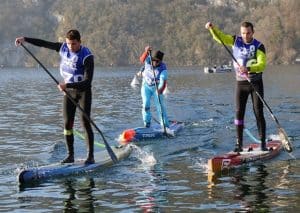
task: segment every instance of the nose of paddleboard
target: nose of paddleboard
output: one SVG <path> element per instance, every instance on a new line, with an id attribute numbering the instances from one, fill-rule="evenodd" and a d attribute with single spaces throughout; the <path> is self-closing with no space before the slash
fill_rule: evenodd
<path id="1" fill-rule="evenodd" d="M 134 129 L 128 129 L 124 131 L 123 132 L 119 137 L 119 143 L 125 145 L 123 144 L 127 144 L 133 140 L 135 135 L 136 135 L 136 133 Z"/>

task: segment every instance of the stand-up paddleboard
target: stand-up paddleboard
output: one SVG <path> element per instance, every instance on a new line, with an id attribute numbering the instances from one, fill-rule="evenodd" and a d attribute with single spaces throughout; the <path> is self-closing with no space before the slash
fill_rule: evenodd
<path id="1" fill-rule="evenodd" d="M 90 172 L 94 171 L 111 166 L 113 164 L 114 164 L 111 158 L 106 150 L 102 150 L 104 151 L 94 153 L 95 163 L 93 164 L 84 164 L 84 159 L 80 160 L 76 160 L 74 163 L 70 163 L 64 164 L 59 163 L 32 168 L 23 169 L 18 175 L 18 180 L 20 184 L 28 183 L 34 181 L 40 181 L 45 179 L 69 176 L 86 172 Z M 113 152 L 114 152 L 118 160 L 121 160 L 129 156 L 132 150 L 132 146 L 128 145 L 112 147 Z"/>
<path id="2" fill-rule="evenodd" d="M 124 130 L 119 137 L 118 141 L 122 144 L 126 144 L 130 142 L 135 142 L 143 140 L 152 139 L 156 139 L 160 138 L 165 137 L 164 129 L 162 128 L 160 124 L 155 123 L 148 128 L 144 127 L 136 127 L 138 128 Z M 169 129 L 171 130 L 174 135 L 175 135 L 181 130 L 185 127 L 183 122 L 174 121 L 170 121 Z"/>
<path id="3" fill-rule="evenodd" d="M 279 154 L 282 148 L 282 144 L 281 141 L 277 140 L 272 140 L 266 143 L 268 151 L 261 151 L 260 144 L 256 143 L 254 144 L 250 144 L 244 147 L 242 152 L 234 152 L 232 151 L 225 154 L 220 155 L 213 157 L 214 158 L 208 160 L 208 173 L 211 175 L 217 174 L 225 170 L 227 170 L 241 166 L 245 164 L 261 160 L 264 160 L 272 158 Z"/>

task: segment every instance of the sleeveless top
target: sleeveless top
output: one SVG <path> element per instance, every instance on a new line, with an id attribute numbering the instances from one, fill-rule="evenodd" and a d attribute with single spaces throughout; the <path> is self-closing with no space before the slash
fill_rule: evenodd
<path id="1" fill-rule="evenodd" d="M 145 67 L 143 73 L 143 78 L 146 83 L 150 86 L 155 86 L 155 80 L 158 85 L 159 83 L 160 76 L 163 71 L 167 69 L 166 64 L 162 62 L 160 62 L 159 66 L 154 68 L 151 64 L 150 57 L 147 57 L 145 61 Z M 155 74 L 155 78 L 153 72 L 153 70 Z"/>
<path id="2" fill-rule="evenodd" d="M 66 43 L 63 43 L 60 49 L 59 53 L 61 57 L 60 68 L 60 73 L 61 75 L 64 79 L 65 83 L 73 83 L 82 81 L 84 77 L 84 61 L 88 56 L 92 55 L 92 54 L 89 49 L 83 46 L 81 46 L 79 50 L 76 52 L 71 52 L 68 47 Z"/>
<path id="3" fill-rule="evenodd" d="M 255 39 L 253 39 L 251 43 L 248 44 L 244 43 L 241 36 L 237 36 L 234 42 L 233 49 L 233 54 L 236 59 L 241 66 L 245 66 L 247 67 L 251 66 L 251 63 L 256 63 L 256 54 L 258 49 L 261 44 L 260 42 Z M 252 81 L 256 81 L 262 79 L 262 73 L 249 73 L 248 78 Z M 234 68 L 236 72 L 236 80 L 239 81 L 245 81 L 246 79 L 238 73 L 239 68 L 236 62 L 234 60 L 233 62 Z"/>

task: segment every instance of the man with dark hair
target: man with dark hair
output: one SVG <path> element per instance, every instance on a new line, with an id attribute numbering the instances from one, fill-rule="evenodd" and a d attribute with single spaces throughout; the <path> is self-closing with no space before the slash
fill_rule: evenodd
<path id="1" fill-rule="evenodd" d="M 70 40 L 76 40 L 81 41 L 81 37 L 79 31 L 77 30 L 69 30 L 66 35 L 66 38 Z"/>
<path id="2" fill-rule="evenodd" d="M 210 22 L 208 22 L 205 27 L 209 30 L 214 39 L 219 43 L 224 43 L 224 45 L 232 46 L 232 54 L 237 59 L 238 65 L 234 60 L 233 63 L 236 74 L 236 111 L 235 122 L 237 134 L 237 140 L 234 152 L 238 152 L 242 151 L 243 144 L 243 140 L 244 118 L 248 96 L 251 95 L 252 102 L 257 124 L 259 134 L 261 142 L 261 148 L 263 151 L 267 151 L 266 144 L 266 124 L 263 109 L 263 103 L 255 92 L 255 89 L 263 98 L 264 92 L 262 75 L 266 65 L 266 53 L 264 45 L 253 37 L 254 33 L 254 28 L 252 23 L 248 22 L 243 22 L 240 27 L 241 36 L 235 35 L 231 35 L 225 34 Z M 247 81 L 250 80 L 251 84 Z"/>
<path id="3" fill-rule="evenodd" d="M 64 82 L 59 83 L 58 88 L 61 91 L 67 91 L 71 96 L 80 106 L 88 116 L 90 116 L 91 110 L 92 94 L 91 87 L 94 69 L 94 61 L 93 56 L 89 49 L 81 45 L 81 38 L 80 33 L 76 30 L 73 29 L 67 32 L 65 42 L 51 42 L 39 39 L 26 37 L 17 37 L 15 43 L 18 47 L 22 43 L 27 42 L 37 46 L 51 49 L 57 51 L 61 55 L 60 69 L 60 73 L 64 80 Z M 66 158 L 62 160 L 62 163 L 74 163 L 74 140 L 73 129 L 76 107 L 68 97 L 64 94 L 63 105 L 64 127 L 64 132 L 68 154 Z M 85 130 L 86 141 L 88 153 L 85 162 L 86 164 L 90 164 L 94 163 L 94 134 L 89 120 L 84 117 L 83 113 L 81 113 L 81 122 Z"/>

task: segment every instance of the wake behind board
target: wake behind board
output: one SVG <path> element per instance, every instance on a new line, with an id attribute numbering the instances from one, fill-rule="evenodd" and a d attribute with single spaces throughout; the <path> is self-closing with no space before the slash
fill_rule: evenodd
<path id="1" fill-rule="evenodd" d="M 155 123 L 148 128 L 144 127 L 139 127 L 132 129 L 127 129 L 123 131 L 119 137 L 118 141 L 122 144 L 126 144 L 133 141 L 134 142 L 151 139 L 157 139 L 165 137 L 164 131 L 160 124 Z M 171 129 L 175 136 L 178 132 L 184 128 L 184 123 L 182 122 L 174 121 L 170 121 L 169 129 Z"/>
<path id="2" fill-rule="evenodd" d="M 256 143 L 247 145 L 248 146 L 243 147 L 243 151 L 238 153 L 233 151 L 220 155 L 216 156 L 211 159 L 208 160 L 208 173 L 211 175 L 217 174 L 225 170 L 227 170 L 235 168 L 246 164 L 249 163 L 261 160 L 265 160 L 270 159 L 274 157 L 279 154 L 282 148 L 282 144 L 281 141 L 277 140 L 272 140 L 268 142 L 267 141 L 267 145 L 268 151 L 261 151 L 260 144 Z"/>
<path id="3" fill-rule="evenodd" d="M 76 160 L 74 163 L 64 164 L 58 163 L 32 168 L 23 169 L 18 175 L 18 180 L 20 184 L 28 183 L 34 181 L 40 181 L 46 179 L 58 177 L 63 177 L 67 176 L 74 175 L 86 172 L 90 172 L 105 168 L 113 165 L 113 161 L 106 150 L 100 152 L 94 153 L 95 163 L 93 164 L 84 164 L 84 159 L 80 160 Z M 132 146 L 128 145 L 123 145 L 125 146 L 111 147 L 116 156 L 119 161 L 129 156 L 132 150 Z"/>

